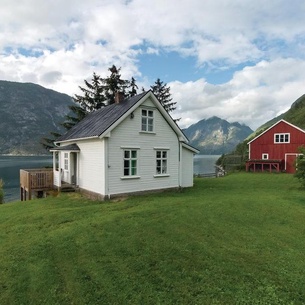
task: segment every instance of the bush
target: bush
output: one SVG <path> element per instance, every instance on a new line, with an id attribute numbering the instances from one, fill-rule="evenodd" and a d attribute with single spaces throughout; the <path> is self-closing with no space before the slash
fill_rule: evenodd
<path id="1" fill-rule="evenodd" d="M 3 187 L 4 183 L 2 179 L 0 179 L 0 204 L 4 203 L 4 192 Z"/>
<path id="2" fill-rule="evenodd" d="M 300 183 L 305 187 L 305 148 L 304 146 L 300 146 L 302 147 L 299 147 L 299 151 L 301 154 L 296 158 L 296 162 L 295 164 L 296 168 L 296 172 L 295 172 L 294 176 L 299 179 Z"/>

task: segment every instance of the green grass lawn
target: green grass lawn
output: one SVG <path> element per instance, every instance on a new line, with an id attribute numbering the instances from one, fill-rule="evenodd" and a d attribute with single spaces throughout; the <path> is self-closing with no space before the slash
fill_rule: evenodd
<path id="1" fill-rule="evenodd" d="M 238 173 L 215 179 L 196 179 L 194 188 L 173 192 L 133 197 L 123 201 L 102 203 L 85 199 L 76 194 L 63 194 L 57 197 L 0 205 L 0 304 L 178 304 L 305 304 L 305 192 L 294 177 L 288 174 L 262 174 Z"/>

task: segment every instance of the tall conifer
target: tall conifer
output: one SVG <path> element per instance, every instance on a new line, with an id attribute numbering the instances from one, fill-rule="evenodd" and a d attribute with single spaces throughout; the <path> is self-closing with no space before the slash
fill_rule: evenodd
<path id="1" fill-rule="evenodd" d="M 155 82 L 154 85 L 151 86 L 152 91 L 160 102 L 166 111 L 169 113 L 175 110 L 176 108 L 176 102 L 173 102 L 172 99 L 170 91 L 170 87 L 165 83 L 158 78 Z"/>

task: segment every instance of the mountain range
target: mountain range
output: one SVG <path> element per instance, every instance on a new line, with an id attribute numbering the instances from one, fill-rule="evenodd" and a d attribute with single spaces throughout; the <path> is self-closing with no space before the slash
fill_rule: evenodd
<path id="1" fill-rule="evenodd" d="M 68 106 L 73 104 L 72 98 L 68 95 L 57 92 L 32 83 L 23 83 L 4 81 L 0 81 L 0 154 L 25 155 L 35 155 L 46 154 L 47 152 L 40 143 L 42 137 L 50 137 L 50 132 L 55 132 L 62 133 L 63 129 L 60 124 L 64 121 L 64 117 L 70 112 Z"/>
<path id="2" fill-rule="evenodd" d="M 50 137 L 50 132 L 64 133 L 64 129 L 61 126 L 70 110 L 68 106 L 73 105 L 72 97 L 43 87 L 32 83 L 23 83 L 4 81 L 0 81 L 0 154 L 23 155 L 33 155 L 46 154 L 47 152 L 40 143 L 42 138 L 46 137 Z M 183 130 L 185 134 L 189 139 L 191 145 L 199 149 L 201 154 L 221 154 L 230 152 L 241 142 L 254 132 L 250 128 L 237 122 L 232 123 L 215 116 L 200 121 Z M 299 103 L 296 103 L 295 108 L 299 108 Z"/>
<path id="3" fill-rule="evenodd" d="M 207 119 L 204 119 L 192 125 L 183 131 L 190 141 L 190 144 L 200 150 L 200 154 L 211 155 L 215 155 L 227 153 L 233 151 L 237 144 L 241 142 L 251 134 L 254 132 L 250 127 L 241 124 L 237 122 L 230 123 L 227 121 L 215 116 Z"/>

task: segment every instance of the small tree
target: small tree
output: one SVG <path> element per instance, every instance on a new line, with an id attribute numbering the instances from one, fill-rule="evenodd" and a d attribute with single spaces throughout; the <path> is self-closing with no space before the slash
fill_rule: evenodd
<path id="1" fill-rule="evenodd" d="M 3 189 L 4 183 L 2 179 L 0 179 L 0 204 L 4 203 L 4 190 Z"/>
<path id="2" fill-rule="evenodd" d="M 303 187 L 305 187 L 305 147 L 303 146 L 302 146 L 298 148 L 298 149 L 300 153 L 298 157 L 297 156 L 295 164 L 296 170 L 296 171 L 294 175 L 297 179 L 298 178 Z"/>
<path id="3" fill-rule="evenodd" d="M 128 87 L 129 89 L 128 93 L 129 97 L 133 97 L 133 96 L 137 95 L 137 91 L 138 87 L 136 84 L 136 79 L 135 81 L 134 77 L 132 77 Z"/>

